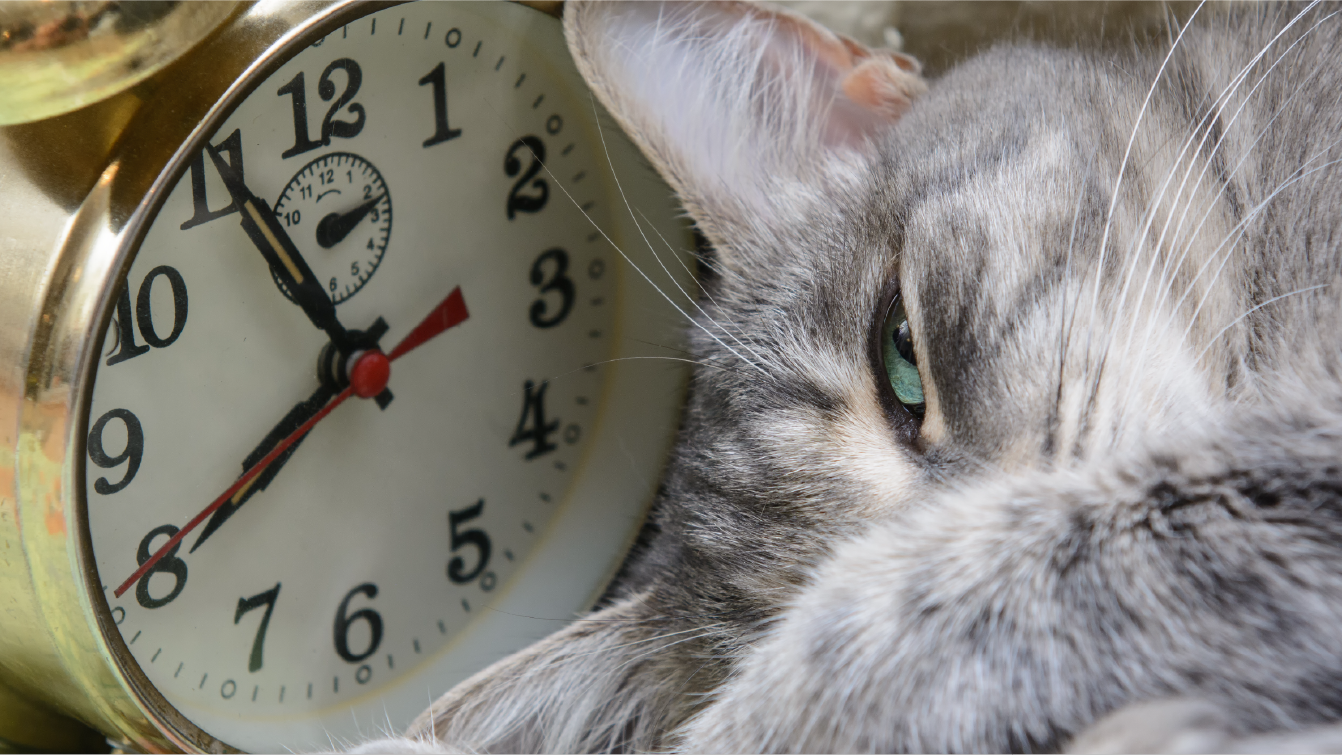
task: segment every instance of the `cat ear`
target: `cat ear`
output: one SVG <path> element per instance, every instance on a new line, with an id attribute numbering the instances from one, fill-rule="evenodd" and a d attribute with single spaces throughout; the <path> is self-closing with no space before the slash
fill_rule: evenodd
<path id="1" fill-rule="evenodd" d="M 677 669 L 657 660 L 662 645 L 677 645 L 682 636 L 667 637 L 666 621 L 653 615 L 642 598 L 633 596 L 584 618 L 551 636 L 486 668 L 444 694 L 407 729 L 407 739 L 439 742 L 454 752 L 581 752 L 648 751 L 657 747 L 655 736 L 667 730 L 687 681 Z"/>
<path id="2" fill-rule="evenodd" d="M 855 181 L 861 163 L 872 156 L 870 137 L 893 124 L 926 87 L 916 61 L 906 55 L 867 48 L 793 13 L 742 3 L 569 1 L 564 10 L 566 35 L 579 69 L 600 99 L 686 202 L 687 209 L 704 225 L 723 219 L 751 223 L 759 214 L 793 210 L 798 188 L 833 181 Z"/>

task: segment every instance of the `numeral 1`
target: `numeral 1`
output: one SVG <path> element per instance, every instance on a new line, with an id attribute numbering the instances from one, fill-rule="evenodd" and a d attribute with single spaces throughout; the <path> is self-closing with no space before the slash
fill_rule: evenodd
<path id="1" fill-rule="evenodd" d="M 433 88 L 435 123 L 435 134 L 423 142 L 423 147 L 427 148 L 460 136 L 462 132 L 461 129 L 453 129 L 449 127 L 447 107 L 447 92 L 445 76 L 445 64 L 440 62 L 435 68 L 419 80 L 419 85 L 432 84 Z"/>
<path id="2" fill-rule="evenodd" d="M 292 109 L 295 138 L 295 145 L 281 153 L 283 159 L 318 148 L 322 146 L 322 142 L 311 140 L 309 136 L 305 89 L 304 73 L 300 71 L 297 75 L 277 91 L 278 96 L 288 95 L 292 97 Z"/>
<path id="3" fill-rule="evenodd" d="M 557 449 L 557 445 L 549 440 L 549 436 L 558 430 L 561 421 L 557 420 L 546 423 L 544 404 L 545 393 L 549 382 L 542 382 L 538 387 L 532 380 L 526 380 L 524 387 L 524 403 L 522 413 L 516 430 L 509 442 L 510 447 L 530 441 L 533 445 L 524 458 L 530 460 Z"/>

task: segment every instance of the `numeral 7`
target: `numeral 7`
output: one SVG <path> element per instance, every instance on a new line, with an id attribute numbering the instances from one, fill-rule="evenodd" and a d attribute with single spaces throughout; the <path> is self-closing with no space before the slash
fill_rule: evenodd
<path id="1" fill-rule="evenodd" d="M 282 584 L 277 583 L 273 588 L 253 596 L 239 599 L 234 622 L 236 626 L 245 614 L 264 605 L 266 609 L 260 623 L 252 647 L 248 667 L 249 672 L 255 672 L 261 669 L 263 664 L 263 646 L 268 625 Z"/>

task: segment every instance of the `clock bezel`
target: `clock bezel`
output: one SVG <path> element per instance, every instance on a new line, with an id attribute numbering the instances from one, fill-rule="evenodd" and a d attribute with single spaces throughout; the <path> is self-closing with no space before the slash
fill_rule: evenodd
<path id="1" fill-rule="evenodd" d="M 48 631 L 66 679 L 49 701 L 146 751 L 177 747 L 205 751 L 234 751 L 232 747 L 200 729 L 166 700 L 146 677 L 124 643 L 99 584 L 86 515 L 84 442 L 98 349 L 114 309 L 110 294 L 122 285 L 139 246 L 168 193 L 187 170 L 191 158 L 214 129 L 273 72 L 313 42 L 345 24 L 399 2 L 346 1 L 253 6 L 153 81 L 175 76 L 176 96 L 159 92 L 136 112 L 111 160 L 63 232 L 30 342 L 15 454 L 20 509 L 25 513 L 56 508 L 66 530 L 40 534 L 26 516 L 22 532 L 41 629 Z M 46 484 L 31 484 L 44 469 L 48 477 Z M 618 561 L 608 569 L 607 580 L 618 566 Z M 59 452 L 50 442 L 60 437 Z"/>

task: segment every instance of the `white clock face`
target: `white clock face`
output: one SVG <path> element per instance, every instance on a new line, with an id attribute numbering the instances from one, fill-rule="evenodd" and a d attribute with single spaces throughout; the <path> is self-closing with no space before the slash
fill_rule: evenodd
<path id="1" fill-rule="evenodd" d="M 99 576 L 124 646 L 161 697 L 205 732 L 232 746 L 271 751 L 323 747 L 401 727 L 447 686 L 583 609 L 640 520 L 661 441 L 638 438 L 627 481 L 591 492 L 626 473 L 599 471 L 602 457 L 635 434 L 668 437 L 675 391 L 662 388 L 643 418 L 612 398 L 618 373 L 602 363 L 621 354 L 617 336 L 638 317 L 673 324 L 650 289 L 633 290 L 619 253 L 599 230 L 618 228 L 623 210 L 588 97 L 564 57 L 554 20 L 522 6 L 430 3 L 395 7 L 350 21 L 292 57 L 249 94 L 209 139 L 218 157 L 201 152 L 159 208 L 119 291 L 97 365 L 89 411 L 85 482 L 90 535 Z M 335 339 L 290 292 L 292 261 L 318 281 L 342 329 L 392 357 L 384 394 L 340 401 L 341 376 L 319 379 L 319 356 Z M 530 609 L 523 596 L 574 595 L 531 622 L 496 623 Z M 404 355 L 393 351 L 428 317 L 432 336 Z M 215 162 L 220 159 L 259 203 L 248 206 Z M 588 564 L 569 575 L 553 566 L 565 558 Z M 588 537 L 560 544 L 565 526 Z"/>

